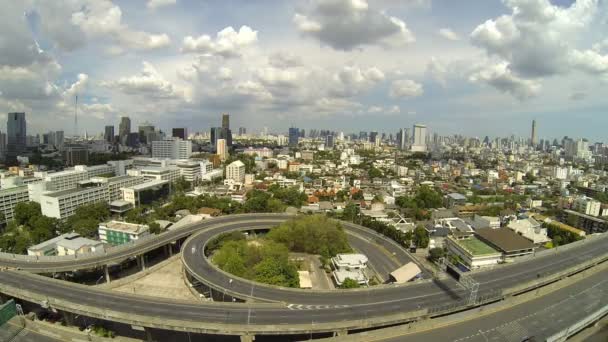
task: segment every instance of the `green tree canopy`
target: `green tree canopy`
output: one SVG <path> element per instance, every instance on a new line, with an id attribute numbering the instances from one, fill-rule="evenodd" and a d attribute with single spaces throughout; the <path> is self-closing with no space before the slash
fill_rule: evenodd
<path id="1" fill-rule="evenodd" d="M 359 283 L 355 280 L 350 278 L 346 278 L 340 286 L 340 288 L 345 289 L 349 289 L 358 288 L 360 287 Z"/>

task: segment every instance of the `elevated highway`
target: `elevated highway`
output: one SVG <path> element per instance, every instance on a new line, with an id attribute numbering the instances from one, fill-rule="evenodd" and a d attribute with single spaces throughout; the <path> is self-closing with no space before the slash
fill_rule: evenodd
<path id="1" fill-rule="evenodd" d="M 471 305 L 467 301 L 466 290 L 451 279 L 429 280 L 403 285 L 391 285 L 345 291 L 314 291 L 280 288 L 238 279 L 219 270 L 204 257 L 204 246 L 212 238 L 222 232 L 268 228 L 290 217 L 285 215 L 266 215 L 250 214 L 213 219 L 170 232 L 120 251 L 74 260 L 29 262 L 0 258 L 0 265 L 21 269 L 0 272 L 0 293 L 38 303 L 43 303 L 59 310 L 146 327 L 206 333 L 244 335 L 261 334 L 295 334 L 319 332 L 336 332 L 340 334 L 353 330 L 384 326 L 434 317 L 488 302 L 493 302 L 558 280 L 608 260 L 607 236 L 593 237 L 553 251 L 543 252 L 526 260 L 487 271 L 474 273 L 473 277 L 480 283 L 479 300 Z M 49 270 L 74 269 L 103 265 L 140 254 L 189 235 L 193 235 L 183 245 L 182 256 L 186 269 L 190 275 L 202 283 L 235 297 L 250 300 L 246 303 L 189 302 L 118 293 L 43 277 L 26 271 L 45 273 Z M 407 260 L 407 253 L 396 244 L 363 227 L 344 223 L 348 233 L 381 245 L 398 260 Z"/>

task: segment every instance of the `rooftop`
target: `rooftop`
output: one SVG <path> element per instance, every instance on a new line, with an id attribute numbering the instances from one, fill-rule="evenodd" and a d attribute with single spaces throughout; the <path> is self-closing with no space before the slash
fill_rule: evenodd
<path id="1" fill-rule="evenodd" d="M 135 224 L 126 222 L 112 220 L 108 222 L 100 224 L 100 227 L 104 227 L 111 230 L 127 232 L 128 233 L 140 233 L 148 229 L 148 226 L 146 225 Z"/>
<path id="2" fill-rule="evenodd" d="M 93 190 L 98 190 L 104 188 L 100 186 L 92 186 L 94 187 L 77 188 L 69 189 L 58 191 L 51 192 L 43 194 L 42 196 L 53 197 L 60 197 L 71 194 L 75 193 L 88 191 Z"/>
<path id="3" fill-rule="evenodd" d="M 58 241 L 57 241 L 56 245 L 59 246 L 63 247 L 70 250 L 77 250 L 85 246 L 95 246 L 102 245 L 102 242 L 85 238 L 79 236 L 79 237 L 74 238 L 70 239 L 62 239 Z"/>
<path id="4" fill-rule="evenodd" d="M 520 235 L 507 228 L 492 229 L 490 228 L 485 228 L 481 229 L 478 229 L 475 233 L 478 237 L 504 252 L 518 251 L 523 250 L 533 249 L 534 245 L 532 242 Z"/>
<path id="5" fill-rule="evenodd" d="M 47 248 L 50 247 L 54 248 L 59 241 L 66 239 L 73 239 L 79 237 L 80 235 L 76 233 L 72 232 L 73 233 L 66 233 L 38 244 L 33 246 L 31 246 L 27 249 L 33 251 L 38 250 L 42 250 Z"/>
<path id="6" fill-rule="evenodd" d="M 131 189 L 137 191 L 145 190 L 151 188 L 161 185 L 167 184 L 170 182 L 166 180 L 152 180 L 150 181 L 136 185 L 123 188 L 124 189 Z"/>
<path id="7" fill-rule="evenodd" d="M 485 243 L 474 237 L 469 238 L 460 240 L 456 240 L 458 244 L 471 253 L 472 255 L 477 256 L 490 255 L 500 253 L 490 246 Z"/>

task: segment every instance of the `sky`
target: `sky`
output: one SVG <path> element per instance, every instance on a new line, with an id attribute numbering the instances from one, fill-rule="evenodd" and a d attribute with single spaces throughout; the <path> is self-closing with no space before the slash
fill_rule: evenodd
<path id="1" fill-rule="evenodd" d="M 99 134 L 105 125 L 118 125 L 121 116 L 130 116 L 134 128 L 147 121 L 166 131 L 173 127 L 188 127 L 190 133 L 221 125 L 221 113 L 230 113 L 232 130 L 242 126 L 253 132 L 268 126 L 270 131 L 283 132 L 289 127 L 314 128 L 348 132 L 373 131 L 393 132 L 416 123 L 426 123 L 432 133 L 480 136 L 529 135 L 532 120 L 536 118 L 539 137 L 585 137 L 595 141 L 607 141 L 608 108 L 608 0 L 292 0 L 204 0 L 8 0 L 0 4 L 0 113 L 26 111 L 29 134 L 63 129 L 68 136 L 75 132 L 74 117 L 75 99 L 78 95 L 78 134 Z"/>

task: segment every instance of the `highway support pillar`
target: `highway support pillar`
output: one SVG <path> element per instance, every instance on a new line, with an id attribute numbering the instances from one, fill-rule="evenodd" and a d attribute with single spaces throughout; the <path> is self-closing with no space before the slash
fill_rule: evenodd
<path id="1" fill-rule="evenodd" d="M 169 251 L 169 257 L 172 257 L 173 255 L 173 249 L 172 244 L 168 244 L 167 246 Z"/>
<path id="2" fill-rule="evenodd" d="M 104 271 L 105 275 L 106 283 L 110 283 L 111 281 L 109 272 L 109 268 L 108 265 L 105 265 L 104 267 Z"/>
<path id="3" fill-rule="evenodd" d="M 74 324 L 74 314 L 66 311 L 62 311 L 62 315 L 66 326 L 73 326 Z"/>
<path id="4" fill-rule="evenodd" d="M 240 337 L 240 341 L 243 342 L 253 342 L 255 339 L 255 335 L 241 335 Z"/>
<path id="5" fill-rule="evenodd" d="M 340 330 L 334 331 L 334 337 L 337 337 L 344 336 L 348 335 L 348 331 L 347 329 L 344 329 Z"/>
<path id="6" fill-rule="evenodd" d="M 146 335 L 146 341 L 149 342 L 154 342 L 153 338 L 152 337 L 152 333 L 150 328 L 146 327 L 144 328 Z"/>
<path id="7" fill-rule="evenodd" d="M 140 266 L 141 270 L 144 271 L 146 269 L 145 262 L 144 254 L 142 254 L 137 258 L 138 260 L 138 266 Z"/>
<path id="8" fill-rule="evenodd" d="M 9 300 L 9 297 L 3 294 L 0 294 L 0 305 L 4 304 L 5 303 Z"/>

